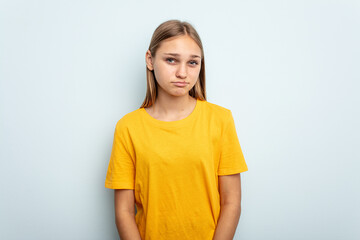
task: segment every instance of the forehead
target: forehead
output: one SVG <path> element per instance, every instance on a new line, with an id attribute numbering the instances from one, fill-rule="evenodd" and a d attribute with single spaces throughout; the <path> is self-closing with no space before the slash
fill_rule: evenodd
<path id="1" fill-rule="evenodd" d="M 165 40 L 161 42 L 160 46 L 157 51 L 161 54 L 164 53 L 177 53 L 177 54 L 185 56 L 190 55 L 196 55 L 201 56 L 201 49 L 193 39 L 187 35 L 181 35 L 183 36 L 178 36 L 171 38 Z"/>

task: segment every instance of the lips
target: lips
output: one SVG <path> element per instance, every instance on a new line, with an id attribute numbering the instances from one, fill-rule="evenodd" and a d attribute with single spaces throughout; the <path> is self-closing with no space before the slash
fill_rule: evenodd
<path id="1" fill-rule="evenodd" d="M 175 86 L 182 87 L 186 86 L 188 83 L 186 82 L 176 81 L 178 82 L 172 82 Z"/>

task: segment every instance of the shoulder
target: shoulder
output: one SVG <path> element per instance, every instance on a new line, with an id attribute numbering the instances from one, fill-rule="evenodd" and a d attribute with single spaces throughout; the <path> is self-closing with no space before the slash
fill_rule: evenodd
<path id="1" fill-rule="evenodd" d="M 204 108 L 203 108 L 208 115 L 215 116 L 224 120 L 230 117 L 232 114 L 230 109 L 224 107 L 214 103 L 206 101 L 203 101 Z"/>
<path id="2" fill-rule="evenodd" d="M 227 126 L 232 123 L 233 119 L 232 113 L 231 110 L 225 107 L 211 102 L 205 101 L 203 101 L 203 112 L 206 119 L 206 124 L 210 124 L 217 128 L 223 129 L 226 125 Z"/>
<path id="3" fill-rule="evenodd" d="M 135 125 L 139 124 L 141 117 L 141 113 L 142 109 L 138 108 L 140 109 L 137 109 L 127 113 L 117 121 L 116 125 L 116 129 L 121 129 L 128 128 L 132 126 L 137 126 Z"/>

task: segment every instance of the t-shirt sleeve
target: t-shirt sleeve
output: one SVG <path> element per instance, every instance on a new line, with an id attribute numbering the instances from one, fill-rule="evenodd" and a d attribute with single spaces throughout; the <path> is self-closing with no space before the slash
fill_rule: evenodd
<path id="1" fill-rule="evenodd" d="M 105 187 L 112 189 L 134 189 L 135 183 L 135 166 L 134 155 L 132 149 L 131 139 L 127 128 L 122 119 L 117 122 L 115 129 L 112 149 L 105 182 Z"/>
<path id="2" fill-rule="evenodd" d="M 218 170 L 218 175 L 229 175 L 244 172 L 248 170 L 238 138 L 233 117 L 231 110 L 228 110 L 228 114 L 225 121 L 225 125 L 222 134 L 220 148 L 221 146 L 220 153 L 221 151 Z"/>

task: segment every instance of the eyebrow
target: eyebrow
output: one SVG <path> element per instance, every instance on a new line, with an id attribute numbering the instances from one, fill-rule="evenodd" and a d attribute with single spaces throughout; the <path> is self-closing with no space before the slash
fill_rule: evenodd
<path id="1" fill-rule="evenodd" d="M 169 55 L 179 57 L 180 55 L 176 53 L 164 53 L 165 55 Z M 202 58 L 200 56 L 196 55 L 191 55 L 192 58 Z"/>

